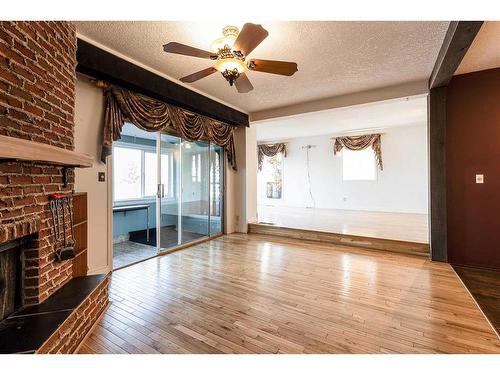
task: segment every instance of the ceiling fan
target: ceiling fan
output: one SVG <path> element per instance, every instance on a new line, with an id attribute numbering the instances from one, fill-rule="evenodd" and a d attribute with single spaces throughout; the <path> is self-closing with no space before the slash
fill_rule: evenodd
<path id="1" fill-rule="evenodd" d="M 294 74 L 298 69 L 296 63 L 290 62 L 271 60 L 252 59 L 246 60 L 249 54 L 268 36 L 268 32 L 260 25 L 249 23 L 245 23 L 241 31 L 236 26 L 230 26 L 224 27 L 222 31 L 223 36 L 215 40 L 211 45 L 211 52 L 203 50 L 176 42 L 171 42 L 162 46 L 165 52 L 213 60 L 215 62 L 213 66 L 180 78 L 181 82 L 192 83 L 219 71 L 232 87 L 234 83 L 239 93 L 246 93 L 254 89 L 246 74 L 246 70 L 290 76 Z"/>

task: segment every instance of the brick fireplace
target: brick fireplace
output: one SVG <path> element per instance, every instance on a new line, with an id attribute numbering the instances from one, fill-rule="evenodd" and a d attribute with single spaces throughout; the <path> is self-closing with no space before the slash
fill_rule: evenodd
<path id="1" fill-rule="evenodd" d="M 70 22 L 17 22 L 1 21 L 0 26 L 0 136 L 31 141 L 33 145 L 46 144 L 70 151 L 74 150 L 74 109 L 76 73 L 76 37 L 75 26 Z M 56 193 L 72 193 L 74 184 L 74 169 L 60 164 L 14 158 L 7 160 L 0 158 L 0 246 L 18 241 L 17 249 L 20 267 L 18 274 L 21 307 L 40 304 L 52 296 L 72 279 L 72 260 L 57 261 L 49 199 L 50 195 Z M 107 301 L 107 280 L 99 293 L 99 308 L 93 313 L 99 312 Z M 80 311 L 80 318 L 85 319 L 87 329 L 92 320 L 82 316 Z M 52 348 L 65 346 L 56 340 Z M 2 264 L 12 264 L 7 255 Z M 0 279 L 0 288 L 13 283 L 2 284 Z M 79 338 L 83 332 L 78 332 Z"/>
<path id="2" fill-rule="evenodd" d="M 66 22 L 14 22 L 2 21 L 0 25 L 0 134 L 49 144 L 67 149 L 73 149 L 73 127 L 76 54 L 76 38 L 74 25 Z M 67 193 L 73 190 L 74 173 L 70 169 L 67 187 L 63 187 L 63 167 L 29 162 L 0 162 L 0 244 L 29 236 L 30 241 L 23 241 L 22 250 L 23 278 L 23 304 L 35 304 L 41 302 L 72 278 L 71 261 L 56 262 L 55 258 L 48 200 L 50 194 L 61 192 Z"/>

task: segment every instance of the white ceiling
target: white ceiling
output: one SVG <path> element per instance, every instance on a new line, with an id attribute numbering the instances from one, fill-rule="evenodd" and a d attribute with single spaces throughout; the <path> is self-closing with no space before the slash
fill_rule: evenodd
<path id="1" fill-rule="evenodd" d="M 241 110 L 249 113 L 309 101 L 389 86 L 411 81 L 426 80 L 430 75 L 449 23 L 444 22 L 261 22 L 269 32 L 269 37 L 251 53 L 250 58 L 273 59 L 298 62 L 299 71 L 291 77 L 254 72 L 248 74 L 255 89 L 249 93 L 240 95 L 217 73 L 190 85 L 197 90 Z M 232 23 L 227 21 L 201 22 L 139 22 L 135 21 L 105 22 L 76 22 L 78 35 L 119 53 L 136 62 L 175 80 L 186 75 L 210 66 L 211 61 L 179 55 L 167 54 L 162 50 L 162 45 L 170 41 L 176 41 L 203 49 L 208 49 L 211 42 L 220 35 L 222 27 Z"/>
<path id="2" fill-rule="evenodd" d="M 462 74 L 489 69 L 500 67 L 500 21 L 486 21 L 483 25 L 468 50 L 455 74 Z"/>
<path id="3" fill-rule="evenodd" d="M 419 124 L 425 127 L 427 122 L 427 96 L 422 96 L 398 99 L 355 106 L 345 107 L 285 118 L 272 119 L 252 124 L 251 126 L 256 126 L 256 133 L 257 141 L 272 141 L 321 135 L 327 135 L 344 134 L 352 132 L 362 133 L 377 130 L 381 130 L 391 127 L 413 125 Z"/>

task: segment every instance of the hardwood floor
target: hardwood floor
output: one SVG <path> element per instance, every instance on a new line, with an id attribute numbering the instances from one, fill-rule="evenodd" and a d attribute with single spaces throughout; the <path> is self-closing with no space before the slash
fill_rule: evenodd
<path id="1" fill-rule="evenodd" d="M 431 262 L 420 257 L 388 253 L 260 235 L 232 234 L 113 272 L 110 292 L 112 302 L 102 319 L 80 348 L 80 353 L 500 353 L 500 342 L 466 290 L 448 264 Z"/>
<path id="2" fill-rule="evenodd" d="M 469 267 L 457 266 L 454 265 L 453 268 L 470 292 L 500 336 L 500 272 Z"/>
<path id="3" fill-rule="evenodd" d="M 286 228 L 292 228 L 310 230 L 348 235 L 423 243 L 428 243 L 428 214 L 382 212 L 355 210 L 325 209 L 258 205 L 258 222 L 271 224 Z"/>

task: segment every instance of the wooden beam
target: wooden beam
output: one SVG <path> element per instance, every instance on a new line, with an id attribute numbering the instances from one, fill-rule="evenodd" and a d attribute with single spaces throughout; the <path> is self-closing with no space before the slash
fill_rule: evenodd
<path id="1" fill-rule="evenodd" d="M 249 126 L 248 114 L 239 111 L 191 90 L 117 56 L 79 38 L 77 42 L 77 71 L 95 78 L 104 80 L 123 87 L 202 115 L 237 126 Z"/>
<path id="2" fill-rule="evenodd" d="M 451 21 L 432 72 L 429 82 L 429 88 L 432 89 L 436 87 L 447 86 L 453 75 L 459 66 L 462 60 L 475 37 L 479 31 L 483 23 L 482 21 Z"/>
<path id="3" fill-rule="evenodd" d="M 447 261 L 447 221 L 446 188 L 447 179 L 446 170 L 446 88 L 482 25 L 483 21 L 451 21 L 429 80 L 428 113 L 429 159 L 429 184 L 430 188 L 429 201 L 429 215 L 430 219 L 429 226 L 431 260 Z"/>
<path id="4" fill-rule="evenodd" d="M 430 189 L 429 202 L 429 213 L 430 221 L 429 226 L 431 259 L 439 261 L 447 261 L 447 221 L 446 198 L 446 150 L 445 146 L 446 134 L 446 87 L 431 88 L 428 98 L 428 122 L 429 152 L 429 185 Z"/>
<path id="5" fill-rule="evenodd" d="M 12 160 L 33 161 L 64 166 L 85 168 L 92 167 L 93 161 L 93 157 L 90 155 L 65 149 L 58 147 L 38 142 L 31 141 L 23 139 L 0 135 L 0 160 Z"/>

